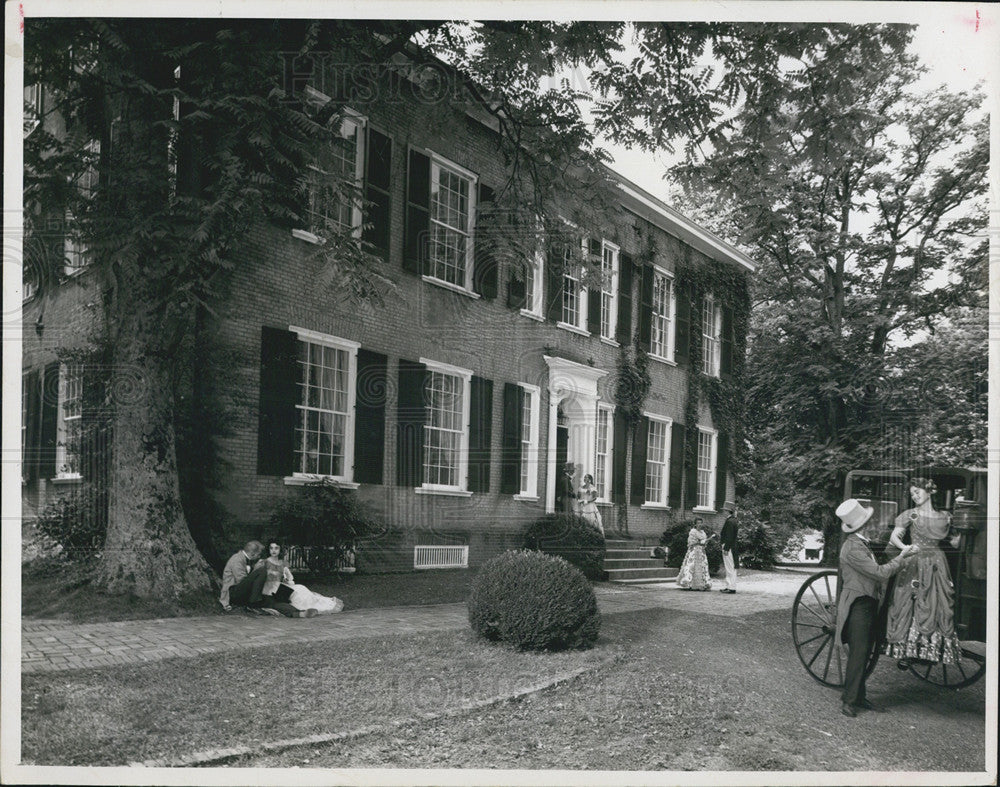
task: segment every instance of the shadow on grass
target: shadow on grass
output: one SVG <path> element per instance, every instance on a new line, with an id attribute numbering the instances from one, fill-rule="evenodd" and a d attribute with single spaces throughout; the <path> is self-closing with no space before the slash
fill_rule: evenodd
<path id="1" fill-rule="evenodd" d="M 54 619 L 77 623 L 94 623 L 130 620 L 222 614 L 215 593 L 193 594 L 175 600 L 143 599 L 135 596 L 108 594 L 92 585 L 94 565 L 90 563 L 70 563 L 58 558 L 45 557 L 22 564 L 22 614 L 23 618 Z M 345 575 L 334 578 L 313 576 L 304 573 L 295 579 L 319 594 L 341 598 L 347 610 L 354 609 L 453 603 L 465 602 L 476 569 L 426 571 L 398 574 L 366 575 Z"/>

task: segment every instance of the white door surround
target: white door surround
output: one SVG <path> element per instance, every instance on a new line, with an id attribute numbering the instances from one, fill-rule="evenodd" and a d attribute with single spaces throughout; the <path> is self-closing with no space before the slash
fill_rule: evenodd
<path id="1" fill-rule="evenodd" d="M 543 355 L 549 374 L 548 390 L 549 396 L 548 441 L 546 461 L 547 471 L 545 510 L 552 513 L 555 509 L 556 480 L 561 468 L 556 468 L 557 423 L 560 404 L 567 423 L 569 436 L 567 451 L 568 460 L 578 466 L 578 473 L 575 480 L 578 485 L 584 474 L 593 474 L 595 457 L 597 404 L 601 397 L 598 391 L 598 381 L 608 375 L 607 371 L 561 358 Z"/>

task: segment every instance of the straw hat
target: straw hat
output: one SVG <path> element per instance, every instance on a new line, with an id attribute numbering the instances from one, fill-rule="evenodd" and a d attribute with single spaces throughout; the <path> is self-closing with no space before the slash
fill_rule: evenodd
<path id="1" fill-rule="evenodd" d="M 874 512 L 874 508 L 868 508 L 862 505 L 858 500 L 852 498 L 845 501 L 839 505 L 835 512 L 842 522 L 842 531 L 845 533 L 852 533 L 858 530 L 867 523 Z"/>

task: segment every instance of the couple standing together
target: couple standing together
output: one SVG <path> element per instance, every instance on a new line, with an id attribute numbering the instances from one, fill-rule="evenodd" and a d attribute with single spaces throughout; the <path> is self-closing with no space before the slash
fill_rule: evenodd
<path id="1" fill-rule="evenodd" d="M 933 479 L 913 478 L 908 489 L 915 506 L 896 517 L 889 541 L 898 555 L 882 566 L 877 563 L 868 541 L 879 534 L 880 524 L 871 518 L 875 509 L 863 506 L 857 499 L 848 499 L 835 510 L 846 536 L 840 551 L 840 577 L 837 608 L 837 641 L 849 646 L 841 708 L 844 715 L 855 718 L 859 709 L 884 711 L 866 699 L 865 669 L 873 647 L 880 637 L 879 611 L 889 578 L 896 576 L 894 588 L 889 594 L 884 653 L 900 660 L 900 666 L 906 668 L 910 662 L 956 664 L 960 656 L 960 647 L 954 626 L 954 588 L 941 542 L 948 538 L 954 547 L 959 538 L 950 534 L 950 514 L 933 509 L 931 495 L 936 489 Z M 902 540 L 909 530 L 911 545 L 905 545 Z"/>
<path id="2" fill-rule="evenodd" d="M 592 475 L 584 474 L 582 484 L 577 488 L 574 481 L 576 473 L 576 465 L 569 461 L 564 467 L 564 471 L 559 483 L 557 494 L 557 509 L 565 513 L 576 514 L 587 520 L 604 536 L 603 521 L 597 504 L 598 492 Z"/>
<path id="3" fill-rule="evenodd" d="M 705 544 L 716 534 L 708 535 L 704 529 L 702 517 L 696 517 L 688 536 L 687 549 L 676 580 L 676 586 L 682 589 L 707 591 L 711 589 L 711 582 Z M 720 589 L 722 593 L 736 594 L 736 548 L 738 532 L 735 503 L 727 501 L 722 508 L 728 515 L 723 525 L 720 537 L 725 573 L 726 587 Z"/>

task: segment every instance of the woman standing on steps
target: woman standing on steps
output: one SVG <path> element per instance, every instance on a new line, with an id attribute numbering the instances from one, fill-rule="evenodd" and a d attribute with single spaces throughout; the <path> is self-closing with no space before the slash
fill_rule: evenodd
<path id="1" fill-rule="evenodd" d="M 710 538 L 703 529 L 703 520 L 699 517 L 694 520 L 694 524 L 689 532 L 687 544 L 687 550 L 676 580 L 676 585 L 680 588 L 687 590 L 693 590 L 706 591 L 711 589 L 711 583 L 705 546 Z"/>
<path id="2" fill-rule="evenodd" d="M 586 474 L 583 479 L 583 483 L 579 489 L 580 515 L 589 522 L 600 532 L 603 538 L 605 534 L 601 515 L 596 502 L 598 497 L 598 493 L 594 483 L 592 475 Z"/>

